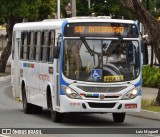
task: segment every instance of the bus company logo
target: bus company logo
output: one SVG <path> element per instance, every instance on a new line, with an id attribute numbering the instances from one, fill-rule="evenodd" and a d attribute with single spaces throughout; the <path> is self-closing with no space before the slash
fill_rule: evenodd
<path id="1" fill-rule="evenodd" d="M 6 135 L 9 134 L 7 135 L 12 134 L 11 129 L 2 129 L 2 134 L 4 135 Z"/>
<path id="2" fill-rule="evenodd" d="M 104 94 L 100 94 L 100 96 L 99 96 L 102 101 L 105 97 L 105 95 Z"/>

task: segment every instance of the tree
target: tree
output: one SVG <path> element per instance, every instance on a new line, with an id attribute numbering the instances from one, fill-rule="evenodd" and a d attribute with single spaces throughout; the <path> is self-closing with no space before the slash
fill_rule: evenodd
<path id="1" fill-rule="evenodd" d="M 45 18 L 47 18 L 48 14 L 51 14 L 54 10 L 54 8 L 56 5 L 54 1 L 55 0 L 0 0 L 0 22 L 6 22 L 7 24 L 6 29 L 7 33 L 8 41 L 6 48 L 3 51 L 0 58 L 0 72 L 5 72 L 5 69 L 8 58 L 10 56 L 12 43 L 12 36 L 13 26 L 16 24 L 14 23 L 22 22 L 23 19 L 26 18 L 30 21 L 41 20 Z"/>
<path id="2" fill-rule="evenodd" d="M 57 6 L 55 2 L 55 0 L 41 0 L 41 2 L 39 2 L 38 11 L 39 11 L 38 14 L 38 20 L 40 20 L 40 21 L 48 18 L 48 15 L 50 15 L 54 12 L 56 12 L 56 8 Z"/>
<path id="3" fill-rule="evenodd" d="M 113 15 L 111 16 L 116 16 L 116 18 L 122 18 L 122 16 L 127 19 L 134 18 L 130 12 L 128 12 L 128 10 L 121 4 L 119 0 L 114 0 L 116 1 L 110 0 L 92 0 L 91 3 L 91 7 L 90 11 L 91 13 L 95 12 L 96 16 L 108 16 Z"/>
<path id="4" fill-rule="evenodd" d="M 76 11 L 77 9 L 76 15 L 79 16 L 88 16 L 89 15 L 88 2 L 87 0 L 82 0 L 84 1 L 80 0 L 76 0 Z"/>
<path id="5" fill-rule="evenodd" d="M 153 45 L 153 49 L 156 57 L 157 57 L 159 64 L 160 62 L 160 36 L 159 38 L 160 34 L 160 24 L 156 18 L 148 11 L 147 10 L 138 0 L 120 0 L 123 5 L 128 8 L 129 11 L 133 14 L 134 14 L 137 19 L 143 24 L 145 29 L 147 32 L 149 36 L 152 41 Z M 160 86 L 159 89 L 156 101 L 158 102 L 156 103 L 160 105 Z"/>

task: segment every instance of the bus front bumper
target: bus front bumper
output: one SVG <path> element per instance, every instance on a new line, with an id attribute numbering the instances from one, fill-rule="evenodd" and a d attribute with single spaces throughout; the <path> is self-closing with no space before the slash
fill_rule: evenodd
<path id="1" fill-rule="evenodd" d="M 127 100 L 114 100 L 110 101 L 94 100 L 74 99 L 71 99 L 64 95 L 61 95 L 60 98 L 60 107 L 59 112 L 65 113 L 66 112 L 91 112 L 95 113 L 100 112 L 100 113 L 117 112 L 140 112 L 141 108 L 141 96 L 137 96 L 135 99 Z"/>

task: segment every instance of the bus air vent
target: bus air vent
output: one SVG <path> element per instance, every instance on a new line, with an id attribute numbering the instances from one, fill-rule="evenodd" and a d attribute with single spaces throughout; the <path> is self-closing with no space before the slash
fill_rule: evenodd
<path id="1" fill-rule="evenodd" d="M 89 106 L 92 108 L 112 108 L 117 104 L 115 103 L 98 103 L 88 102 Z"/>
<path id="2" fill-rule="evenodd" d="M 95 92 L 100 93 L 115 93 L 120 91 L 126 88 L 127 88 L 127 86 L 123 86 L 113 87 L 95 87 L 91 86 L 93 87 L 89 86 L 77 86 L 77 87 L 86 92 L 92 92 L 90 93 L 94 92 L 95 94 Z"/>

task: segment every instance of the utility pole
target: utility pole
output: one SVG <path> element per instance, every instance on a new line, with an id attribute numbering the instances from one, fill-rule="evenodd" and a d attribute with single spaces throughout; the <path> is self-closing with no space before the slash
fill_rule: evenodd
<path id="1" fill-rule="evenodd" d="M 60 19 L 60 0 L 57 0 L 57 18 Z"/>
<path id="2" fill-rule="evenodd" d="M 70 3 L 71 3 L 71 7 L 72 17 L 76 17 L 76 0 L 71 0 Z"/>
<path id="3" fill-rule="evenodd" d="M 142 30 L 143 27 L 141 22 L 140 24 L 140 32 L 142 35 L 143 37 L 143 31 L 142 33 L 143 28 Z M 139 1 L 142 3 L 142 0 Z"/>
<path id="4" fill-rule="evenodd" d="M 91 1 L 92 0 L 87 0 L 88 2 L 88 9 L 90 9 Z"/>

